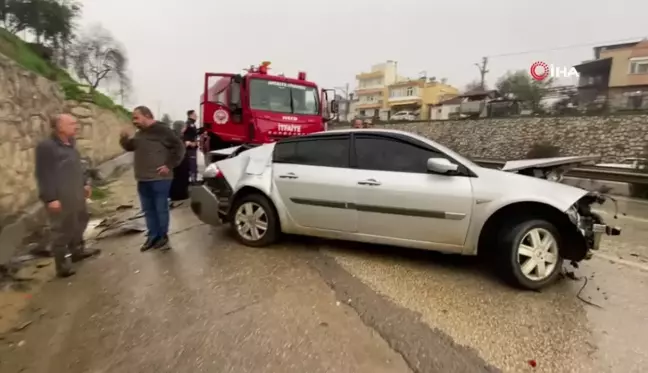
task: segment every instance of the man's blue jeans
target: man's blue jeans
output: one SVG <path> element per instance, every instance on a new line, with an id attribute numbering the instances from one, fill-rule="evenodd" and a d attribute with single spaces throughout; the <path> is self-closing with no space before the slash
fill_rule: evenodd
<path id="1" fill-rule="evenodd" d="M 139 181 L 137 185 L 138 192 L 147 227 L 149 238 L 154 239 L 158 239 L 164 237 L 168 234 L 169 226 L 169 203 L 168 198 L 172 180 L 156 180 L 152 181 Z"/>

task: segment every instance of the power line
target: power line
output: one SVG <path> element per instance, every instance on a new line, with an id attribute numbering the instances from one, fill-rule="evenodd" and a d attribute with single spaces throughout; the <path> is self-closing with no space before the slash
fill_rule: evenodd
<path id="1" fill-rule="evenodd" d="M 504 57 L 520 55 L 535 53 L 544 52 L 555 51 L 569 49 L 584 47 L 589 47 L 599 45 L 620 44 L 626 42 L 628 42 L 645 39 L 645 36 L 641 36 L 639 37 L 629 38 L 596 42 L 584 43 L 577 44 L 566 46 L 551 48 L 533 50 L 529 50 L 520 52 L 514 52 L 487 56 L 490 58 L 497 57 Z"/>

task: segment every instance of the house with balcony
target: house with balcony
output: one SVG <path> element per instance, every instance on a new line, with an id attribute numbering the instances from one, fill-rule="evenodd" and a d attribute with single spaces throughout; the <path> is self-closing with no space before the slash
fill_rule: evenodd
<path id="1" fill-rule="evenodd" d="M 356 76 L 357 84 L 357 88 L 354 95 L 356 99 L 353 106 L 354 107 L 355 117 L 387 120 L 389 113 L 386 99 L 388 94 L 387 87 L 392 84 L 397 80 L 397 62 L 392 60 L 372 66 L 370 71 L 361 73 Z"/>
<path id="2" fill-rule="evenodd" d="M 594 47 L 594 60 L 586 61 L 574 67 L 580 74 L 578 89 L 578 109 L 587 110 L 606 108 L 611 111 L 648 109 L 648 39 L 634 42 Z"/>
<path id="3" fill-rule="evenodd" d="M 442 82 L 437 82 L 435 78 L 428 78 L 422 77 L 415 80 L 405 80 L 396 82 L 388 87 L 388 104 L 390 115 L 396 114 L 401 111 L 410 111 L 418 114 L 420 120 L 426 120 L 430 118 L 430 108 L 441 101 L 458 95 L 459 91 L 458 89 Z"/>

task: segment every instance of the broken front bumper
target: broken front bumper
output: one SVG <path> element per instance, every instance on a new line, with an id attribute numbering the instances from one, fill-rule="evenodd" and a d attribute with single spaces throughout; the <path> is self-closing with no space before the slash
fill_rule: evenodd
<path id="1" fill-rule="evenodd" d="M 620 235 L 621 229 L 617 227 L 614 227 L 603 224 L 593 224 L 592 229 L 592 245 L 591 250 L 599 250 L 601 241 L 603 235 L 616 236 Z"/>
<path id="2" fill-rule="evenodd" d="M 192 186 L 189 191 L 190 197 L 190 205 L 193 212 L 202 222 L 214 226 L 222 225 L 222 213 L 219 201 L 216 195 L 205 185 L 200 185 L 198 186 Z"/>

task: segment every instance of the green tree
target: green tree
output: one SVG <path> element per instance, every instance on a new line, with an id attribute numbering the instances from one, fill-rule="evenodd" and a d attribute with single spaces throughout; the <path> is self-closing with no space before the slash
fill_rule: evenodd
<path id="1" fill-rule="evenodd" d="M 542 99 L 547 93 L 553 82 L 550 77 L 541 81 L 534 80 L 530 75 L 527 70 L 519 70 L 507 73 L 499 79 L 496 85 L 497 90 L 502 94 L 522 101 L 529 105 L 531 109 L 535 112 L 541 109 L 540 103 Z"/>
<path id="2" fill-rule="evenodd" d="M 79 17 L 82 9 L 80 4 L 71 0 L 60 0 L 56 1 L 50 0 L 48 6 L 49 10 L 44 16 L 44 25 L 43 35 L 53 49 L 56 55 L 58 64 L 66 68 L 68 67 L 68 60 L 70 48 L 74 39 L 74 34 L 76 27 L 76 21 Z"/>
<path id="3" fill-rule="evenodd" d="M 130 88 L 128 70 L 128 58 L 125 50 L 119 42 L 113 38 L 107 30 L 100 26 L 95 26 L 77 38 L 72 46 L 70 56 L 73 69 L 78 78 L 86 83 L 90 86 L 91 91 L 95 91 L 104 81 L 115 81 L 123 88 Z"/>
<path id="4" fill-rule="evenodd" d="M 0 4 L 0 14 L 6 29 L 14 34 L 25 30 L 30 31 L 35 37 L 35 45 L 49 47 L 54 54 L 62 56 L 58 58 L 66 68 L 67 64 L 67 50 L 74 36 L 75 22 L 81 12 L 81 5 L 73 0 L 3 0 Z"/>

